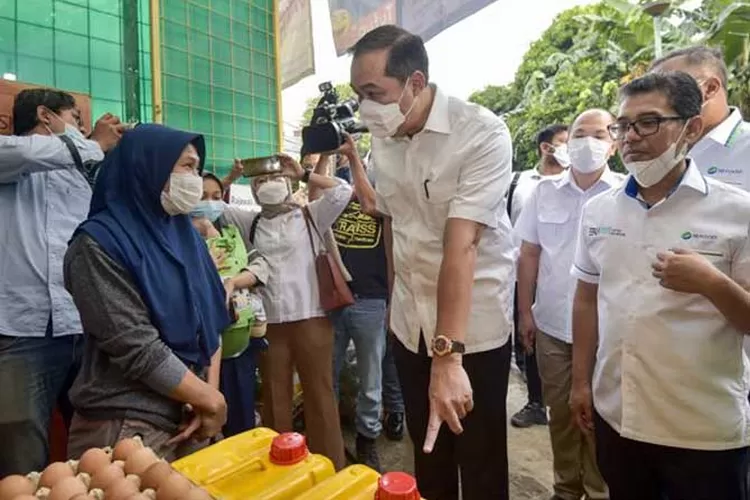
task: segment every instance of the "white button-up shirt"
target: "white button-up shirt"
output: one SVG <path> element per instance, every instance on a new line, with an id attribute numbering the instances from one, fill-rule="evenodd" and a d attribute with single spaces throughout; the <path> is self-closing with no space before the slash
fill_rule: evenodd
<path id="1" fill-rule="evenodd" d="M 750 123 L 744 122 L 739 109 L 733 109 L 729 117 L 716 127 L 691 149 L 690 154 L 703 174 L 708 177 L 722 181 L 746 191 L 750 191 Z"/>
<path id="2" fill-rule="evenodd" d="M 298 209 L 274 217 L 259 219 L 252 244 L 268 262 L 268 277 L 265 285 L 258 289 L 262 297 L 268 324 L 291 322 L 326 316 L 321 306 L 315 263 L 303 211 Z M 307 205 L 321 235 L 330 228 L 349 203 L 352 193 L 351 187 L 339 179 L 339 185 L 322 191 L 322 197 Z M 253 220 L 258 216 L 259 207 L 250 210 L 228 206 L 223 215 L 224 222 L 236 225 L 247 242 Z M 312 232 L 316 255 L 322 243 L 314 231 Z"/>
<path id="3" fill-rule="evenodd" d="M 579 221 L 583 206 L 590 198 L 622 183 L 623 177 L 606 168 L 597 182 L 584 192 L 577 184 L 570 170 L 557 177 L 541 180 L 529 198 L 514 228 L 518 239 L 541 247 L 536 288 L 536 296 L 532 311 L 537 327 L 545 333 L 564 342 L 572 343 L 572 305 L 577 281 L 570 276 L 570 270 L 575 254 Z"/>
<path id="4" fill-rule="evenodd" d="M 700 252 L 714 265 L 744 287 L 750 286 L 750 195 L 726 184 L 703 177 L 694 165 L 690 165 L 680 184 L 668 198 L 650 208 L 638 198 L 636 182 L 630 177 L 623 186 L 593 198 L 584 206 L 573 273 L 579 280 L 598 284 L 598 323 L 599 341 L 592 387 L 595 408 L 606 422 L 626 438 L 659 445 L 698 450 L 723 450 L 747 446 L 750 442 L 748 393 L 750 389 L 750 376 L 742 349 L 743 335 L 702 295 L 676 292 L 662 287 L 651 273 L 657 252 L 679 247 Z"/>
<path id="5" fill-rule="evenodd" d="M 484 108 L 444 95 L 438 87 L 425 128 L 411 139 L 372 139 L 372 154 L 376 168 L 377 209 L 392 218 L 394 267 L 395 275 L 391 309 L 391 329 L 408 350 L 418 352 L 421 331 L 428 347 L 435 333 L 437 314 L 437 282 L 443 256 L 443 235 L 447 219 L 454 218 L 471 220 L 485 225 L 477 251 L 470 318 L 465 340 L 467 353 L 483 352 L 504 345 L 512 328 L 513 254 L 509 220 L 505 210 L 504 199 L 510 180 L 512 149 L 510 135 L 504 122 Z"/>

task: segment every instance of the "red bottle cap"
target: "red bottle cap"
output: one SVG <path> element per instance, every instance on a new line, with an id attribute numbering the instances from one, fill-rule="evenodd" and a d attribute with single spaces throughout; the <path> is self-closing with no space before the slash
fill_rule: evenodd
<path id="1" fill-rule="evenodd" d="M 379 480 L 375 500 L 420 500 L 421 496 L 417 488 L 416 480 L 409 474 L 402 472 L 390 472 L 383 475 Z"/>
<path id="2" fill-rule="evenodd" d="M 287 433 L 283 433 L 275 437 L 272 442 L 270 454 L 270 461 L 277 465 L 292 465 L 301 462 L 309 455 L 309 451 L 307 447 L 305 437 L 298 433 L 291 432 Z"/>

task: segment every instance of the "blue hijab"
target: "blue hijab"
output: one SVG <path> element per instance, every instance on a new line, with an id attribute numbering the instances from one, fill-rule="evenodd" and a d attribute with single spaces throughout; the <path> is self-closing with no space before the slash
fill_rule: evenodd
<path id="1" fill-rule="evenodd" d="M 161 193 L 169 178 L 174 165 L 187 145 L 192 144 L 197 150 L 203 164 L 205 149 L 203 136 L 154 125 L 142 125 L 124 134 L 118 146 L 105 158 L 95 185 L 88 219 L 79 226 L 74 235 L 84 232 L 95 240 L 109 256 L 130 272 L 150 313 L 151 321 L 159 331 L 162 341 L 186 364 L 201 367 L 209 366 L 212 355 L 219 346 L 219 334 L 231 323 L 225 304 L 225 291 L 205 243 L 193 227 L 188 215 L 168 216 L 160 204 Z"/>

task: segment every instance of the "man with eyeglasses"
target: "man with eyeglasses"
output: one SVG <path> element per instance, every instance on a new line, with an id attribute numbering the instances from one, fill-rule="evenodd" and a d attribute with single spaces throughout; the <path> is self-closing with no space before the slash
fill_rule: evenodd
<path id="1" fill-rule="evenodd" d="M 744 326 L 738 319 L 736 285 L 750 287 L 750 194 L 704 175 L 686 152 L 702 136 L 701 91 L 694 78 L 684 73 L 651 73 L 622 87 L 618 120 L 610 128 L 625 166 L 631 174 L 622 187 L 592 198 L 583 209 L 573 273 L 578 280 L 573 309 L 573 370 L 572 411 L 580 427 L 596 436 L 598 465 L 609 487 L 611 500 L 660 500 L 664 498 L 694 500 L 744 500 L 749 498 L 744 478 L 748 462 L 750 407 L 747 398 L 750 376 L 742 349 Z M 692 279 L 677 271 L 685 262 L 702 259 L 725 274 L 725 279 Z"/>

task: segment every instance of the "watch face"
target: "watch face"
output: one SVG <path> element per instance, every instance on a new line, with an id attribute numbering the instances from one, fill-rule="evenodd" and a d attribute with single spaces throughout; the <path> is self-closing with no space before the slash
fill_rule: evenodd
<path id="1" fill-rule="evenodd" d="M 440 354 L 446 352 L 449 348 L 449 342 L 447 338 L 441 337 L 436 337 L 433 342 L 433 349 L 436 353 Z"/>

